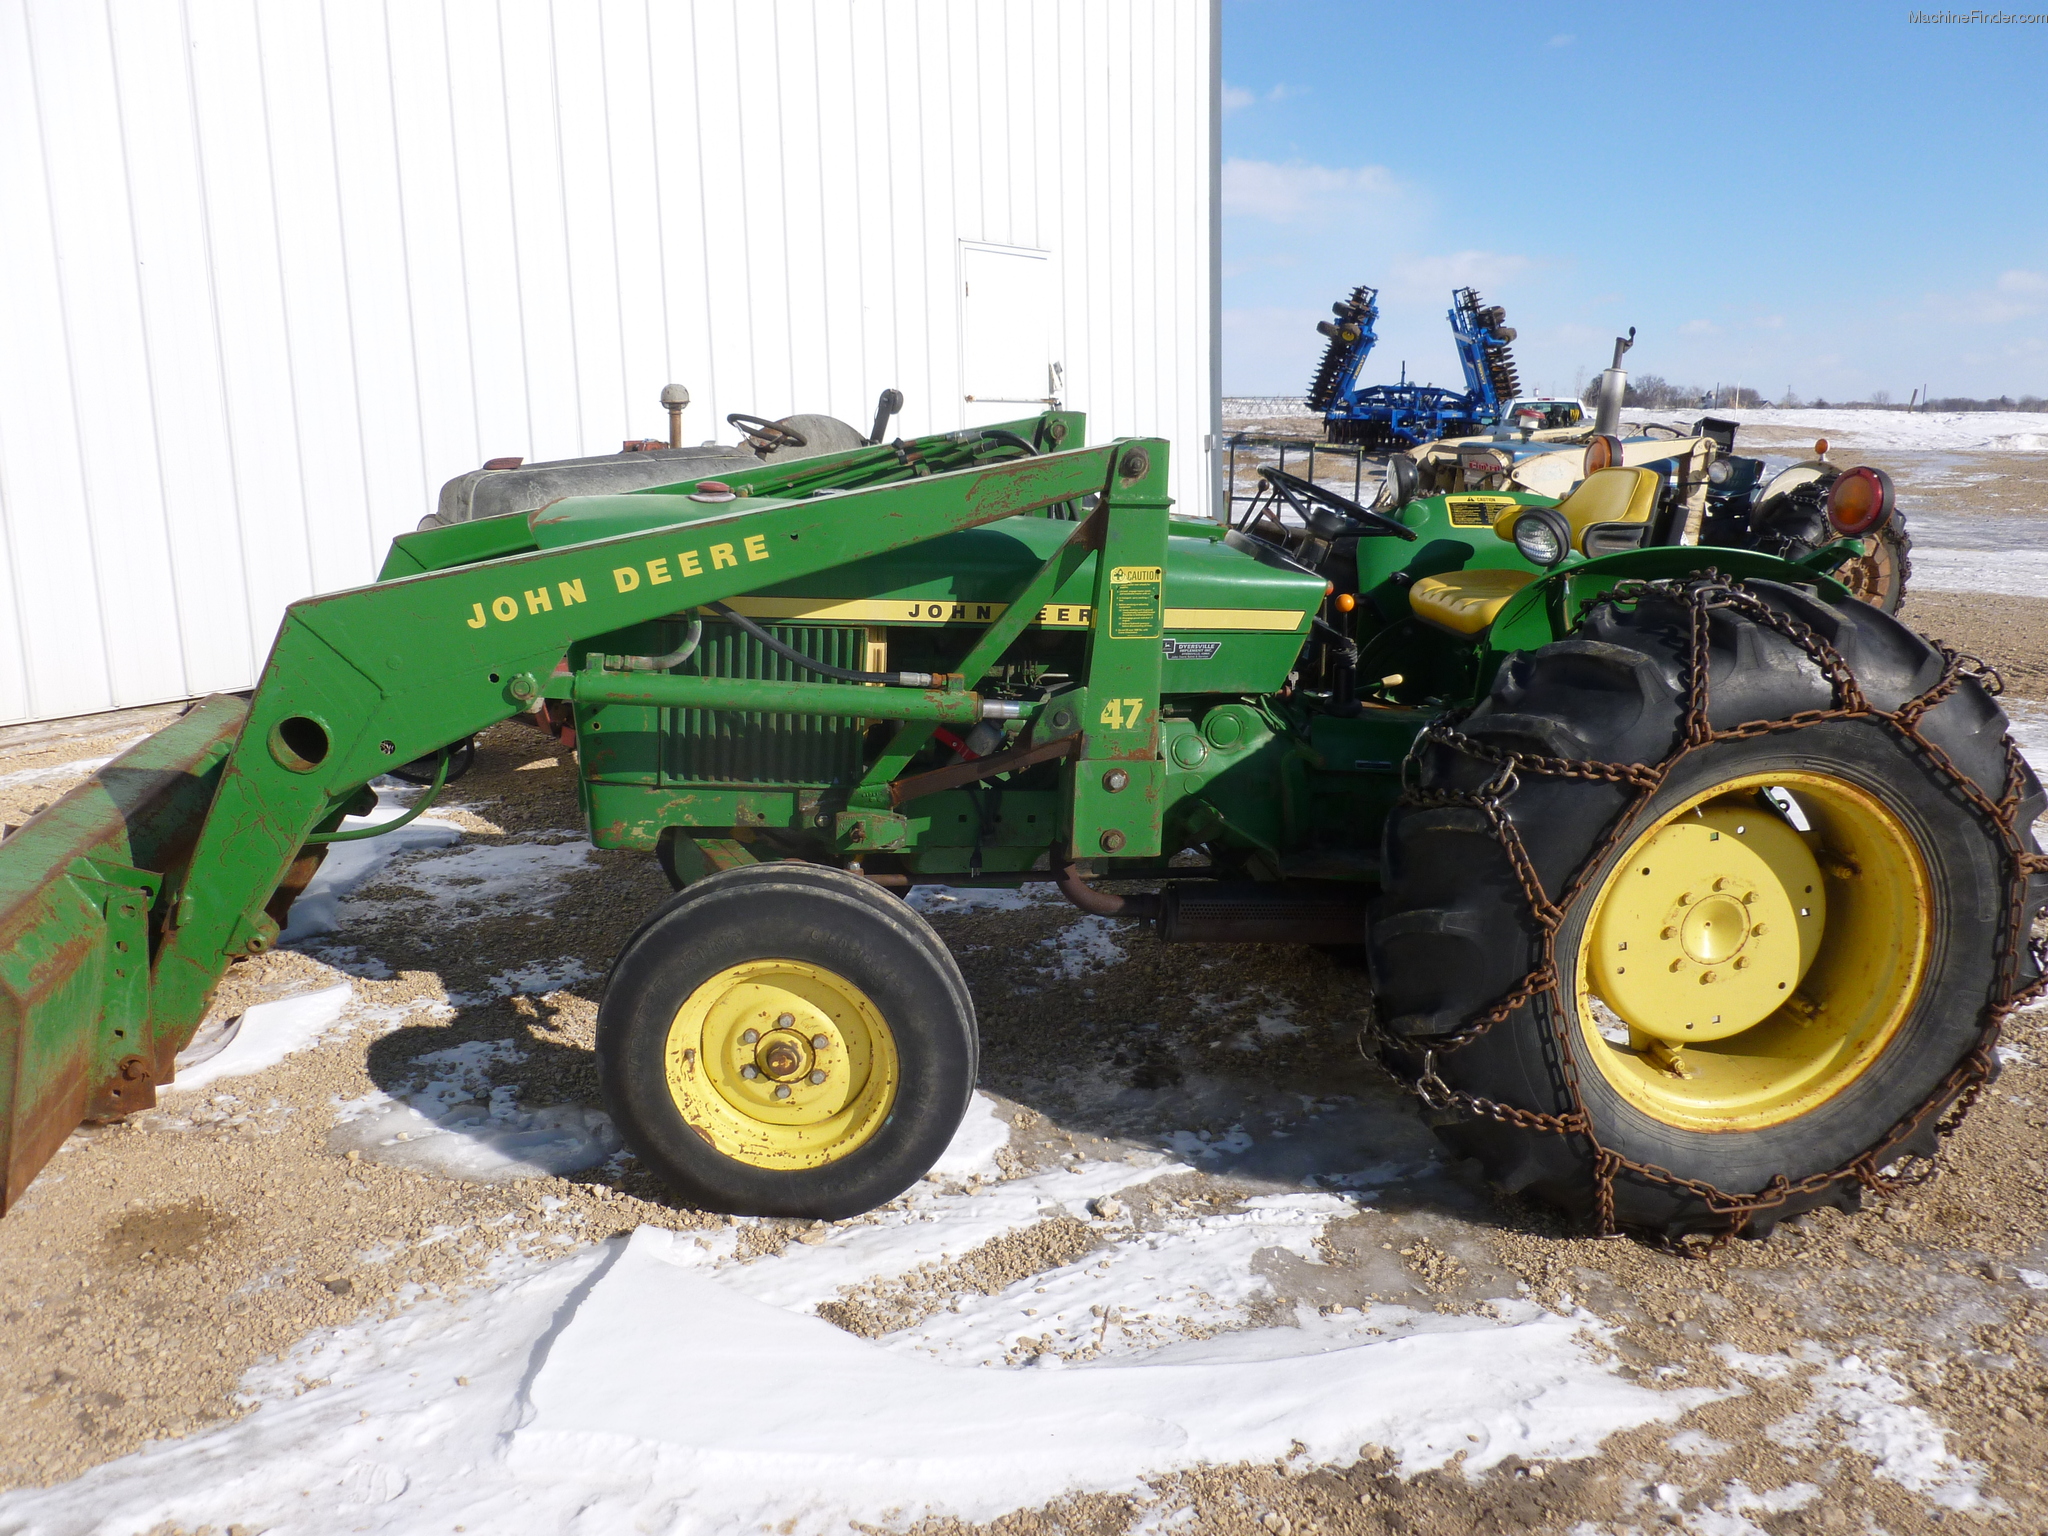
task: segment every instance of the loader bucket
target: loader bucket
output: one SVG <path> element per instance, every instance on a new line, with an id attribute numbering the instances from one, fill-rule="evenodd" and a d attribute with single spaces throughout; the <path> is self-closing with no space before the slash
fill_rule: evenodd
<path id="1" fill-rule="evenodd" d="M 116 1117 L 154 1104 L 156 1084 L 168 1081 L 182 1038 L 151 1031 L 151 965 L 166 919 L 166 890 L 174 894 L 249 706 L 240 698 L 219 695 L 201 702 L 171 726 L 132 747 L 0 843 L 0 1214 L 4 1214 L 74 1128 L 84 1120 Z"/>

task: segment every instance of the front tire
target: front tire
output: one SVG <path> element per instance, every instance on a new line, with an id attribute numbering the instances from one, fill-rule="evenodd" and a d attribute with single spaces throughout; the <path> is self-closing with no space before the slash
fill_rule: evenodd
<path id="1" fill-rule="evenodd" d="M 1502 1185 L 1603 1223 L 1675 1236 L 1747 1224 L 1752 1234 L 1818 1204 L 1852 1205 L 1876 1163 L 1933 1151 L 1935 1117 L 1964 1090 L 1958 1067 L 1988 1054 L 1985 1011 L 2034 978 L 2031 960 L 2009 954 L 2011 850 L 1968 791 L 1873 714 L 1829 714 L 1833 691 L 1804 649 L 1752 613 L 1725 606 L 1708 611 L 1709 723 L 1718 733 L 1755 721 L 1774 727 L 1679 754 L 1652 790 L 1605 778 L 1526 772 L 1497 801 L 1556 915 L 1550 946 L 1505 845 L 1470 794 L 1500 770 L 1448 741 L 1419 753 L 1420 793 L 1389 820 L 1389 887 L 1371 937 L 1387 1060 L 1412 1082 L 1435 1067 L 1438 1134 Z M 1602 764 L 1663 765 L 1680 742 L 1691 613 L 1673 593 L 1650 591 L 1633 607 L 1602 606 L 1572 638 L 1511 659 L 1461 730 L 1482 749 Z M 1900 624 L 1864 603 L 1827 604 L 1796 588 L 1754 581 L 1746 589 L 1770 613 L 1811 628 L 1838 652 L 1875 710 L 1895 710 L 1941 681 L 1944 658 Z M 1966 676 L 1917 726 L 1991 803 L 2008 793 L 2006 723 L 1984 688 Z M 1447 1046 L 1548 963 L 1558 976 L 1461 1046 Z M 2022 764 L 2014 825 L 2023 852 L 2044 797 Z M 2043 897 L 2038 876 L 2023 906 L 2029 922 Z"/>
<path id="2" fill-rule="evenodd" d="M 883 898 L 857 876 L 814 866 L 767 864 L 722 873 L 694 883 L 650 917 L 616 960 L 599 1010 L 597 1056 L 605 1101 L 626 1143 L 680 1195 L 703 1208 L 743 1214 L 839 1219 L 881 1205 L 917 1181 L 945 1151 L 965 1112 L 977 1077 L 978 1045 L 972 1002 L 949 951 L 916 912 Z"/>

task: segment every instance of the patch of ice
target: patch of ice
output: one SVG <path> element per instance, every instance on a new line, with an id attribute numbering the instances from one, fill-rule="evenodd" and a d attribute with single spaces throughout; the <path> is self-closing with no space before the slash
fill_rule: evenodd
<path id="1" fill-rule="evenodd" d="M 942 915 L 986 911 L 1011 911 L 1063 904 L 1051 884 L 1035 882 L 1015 888 L 950 887 L 942 885 L 915 885 L 909 893 L 908 904 L 923 915 Z"/>
<path id="2" fill-rule="evenodd" d="M 1665 1443 L 1675 1452 L 1688 1457 L 1708 1458 L 1720 1455 L 1732 1448 L 1728 1442 L 1721 1441 L 1693 1428 L 1679 1432 Z"/>
<path id="3" fill-rule="evenodd" d="M 1946 1430 L 1922 1408 L 1909 1404 L 1910 1390 L 1887 1372 L 1854 1353 L 1835 1360 L 1815 1343 L 1801 1344 L 1797 1356 L 1756 1357 L 1723 1348 L 1723 1354 L 1736 1369 L 1762 1375 L 1786 1373 L 1754 1369 L 1748 1362 L 1783 1360 L 1787 1371 L 1802 1365 L 1812 1367 L 1810 1405 L 1766 1427 L 1765 1436 L 1789 1448 L 1806 1449 L 1819 1445 L 1824 1430 L 1876 1463 L 1876 1474 L 1954 1510 L 1983 1508 L 1990 1504 L 1980 1489 L 1985 1470 L 1980 1464 L 1954 1455 L 1948 1447 Z"/>
<path id="4" fill-rule="evenodd" d="M 1120 930 L 1117 920 L 1102 916 L 1089 915 L 1081 917 L 1052 938 L 1041 941 L 1041 946 L 1054 952 L 1049 968 L 1052 974 L 1070 980 L 1123 962 L 1128 956 L 1117 940 Z"/>
<path id="5" fill-rule="evenodd" d="M 2022 1283 L 2030 1289 L 2048 1291 L 2048 1273 L 2020 1267 L 2016 1273 Z"/>
<path id="6" fill-rule="evenodd" d="M 1728 1483 L 1718 1507 L 1705 1505 L 1680 1515 L 1684 1529 L 1693 1536 L 1773 1536 L 1768 1529 L 1747 1518 L 1751 1514 L 1777 1515 L 1802 1509 L 1821 1495 L 1821 1489 L 1812 1483 L 1797 1482 L 1760 1494 L 1738 1479 Z"/>
<path id="7" fill-rule="evenodd" d="M 329 844 L 326 856 L 306 890 L 293 903 L 280 941 L 299 941 L 332 931 L 338 925 L 340 904 L 356 890 L 380 877 L 399 854 L 447 846 L 461 839 L 462 829 L 429 814 L 403 827 L 374 838 Z M 344 818 L 342 830 L 354 830 L 393 821 L 407 810 L 399 791 L 379 788 L 377 805 L 368 816 Z"/>
<path id="8" fill-rule="evenodd" d="M 174 1079 L 166 1091 L 193 1090 L 226 1078 L 248 1076 L 273 1066 L 295 1052 L 316 1044 L 337 1025 L 353 995 L 351 984 L 344 982 L 312 992 L 256 1005 L 241 1015 L 239 1021 L 200 1044 L 200 1049 L 179 1055 Z"/>
<path id="9" fill-rule="evenodd" d="M 558 878 L 587 864 L 592 850 L 580 837 L 576 841 L 544 842 L 518 841 L 495 845 L 472 845 L 416 859 L 394 878 L 394 884 L 413 889 L 444 903 L 488 905 L 497 912 L 544 911 L 554 900 Z"/>
<path id="10" fill-rule="evenodd" d="M 1208 1159 L 1225 1156 L 1239 1156 L 1254 1147 L 1254 1139 L 1242 1126 L 1234 1125 L 1219 1133 L 1202 1130 L 1175 1129 L 1167 1140 L 1177 1156 L 1193 1159 Z"/>
<path id="11" fill-rule="evenodd" d="M 562 957 L 547 963 L 536 962 L 493 975 L 487 983 L 495 996 L 526 995 L 541 995 L 577 984 L 596 974 L 576 957 Z"/>
<path id="12" fill-rule="evenodd" d="M 481 1182 L 502 1182 L 567 1173 L 595 1166 L 618 1152 L 622 1143 L 607 1114 L 580 1104 L 522 1105 L 513 1086 L 490 1086 L 491 1067 L 524 1059 L 513 1040 L 471 1041 L 419 1057 L 413 1064 L 428 1075 L 394 1094 L 376 1092 L 340 1106 L 337 1123 L 328 1135 L 328 1149 L 440 1177 Z"/>
<path id="13" fill-rule="evenodd" d="M 618 1152 L 622 1144 L 609 1117 L 600 1110 L 571 1103 L 522 1108 L 506 1089 L 486 1103 L 461 1103 L 434 1117 L 401 1100 L 368 1107 L 329 1133 L 328 1148 L 338 1152 L 357 1151 L 366 1159 L 439 1177 L 477 1182 L 506 1182 L 546 1176 L 558 1176 L 596 1166 Z"/>

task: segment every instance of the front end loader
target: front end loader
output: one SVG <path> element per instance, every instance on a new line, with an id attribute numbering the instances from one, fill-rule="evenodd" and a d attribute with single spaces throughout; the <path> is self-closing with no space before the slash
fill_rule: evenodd
<path id="1" fill-rule="evenodd" d="M 600 1007 L 596 1053 L 607 1106 L 631 1148 L 686 1200 L 728 1211 L 838 1218 L 889 1200 L 928 1169 L 955 1131 L 976 1079 L 975 1004 L 942 940 L 902 899 L 912 884 L 1052 882 L 1083 910 L 1149 922 L 1162 942 L 1302 942 L 1344 946 L 1370 963 L 1375 1009 L 1360 1045 L 1406 1085 L 1456 1152 L 1604 1230 L 1754 1234 L 1819 1203 L 1847 1205 L 1932 1146 L 1992 1072 L 2002 1019 L 2042 983 L 2032 928 L 2048 891 L 2030 829 L 2044 797 L 2008 738 L 1989 677 L 1852 597 L 1830 572 L 1861 546 L 1839 539 L 1801 560 L 1675 542 L 1653 470 L 1609 467 L 1560 500 L 1519 493 L 1384 496 L 1375 508 L 1274 471 L 1240 527 L 1171 514 L 1164 441 L 1083 446 L 1080 416 L 1057 410 L 1005 425 L 854 448 L 401 535 L 375 585 L 293 604 L 253 697 L 207 699 L 0 844 L 0 917 L 10 936 L 0 994 L 0 1144 L 10 1202 L 75 1125 L 149 1105 L 229 964 L 269 948 L 329 842 L 388 829 L 343 826 L 387 769 L 425 759 L 435 796 L 452 746 L 522 713 L 573 733 L 591 839 L 656 856 L 675 888 L 616 957 Z"/>

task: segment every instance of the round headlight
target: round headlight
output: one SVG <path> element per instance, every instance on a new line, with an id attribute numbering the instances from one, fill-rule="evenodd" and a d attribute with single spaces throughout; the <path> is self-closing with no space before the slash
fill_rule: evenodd
<path id="1" fill-rule="evenodd" d="M 1534 509 L 1520 516 L 1512 527 L 1512 537 L 1517 550 L 1532 564 L 1546 568 L 1553 566 L 1562 560 L 1569 549 L 1569 528 L 1558 514 L 1548 509 Z"/>
<path id="2" fill-rule="evenodd" d="M 1860 465 L 1839 475 L 1827 495 L 1827 519 L 1836 532 L 1846 537 L 1860 537 L 1877 532 L 1890 520 L 1894 506 L 1894 490 L 1889 476 L 1884 471 Z"/>
<path id="3" fill-rule="evenodd" d="M 1724 485 L 1732 475 L 1732 466 L 1727 459 L 1717 458 L 1708 466 L 1707 477 L 1710 484 L 1717 486 Z"/>

